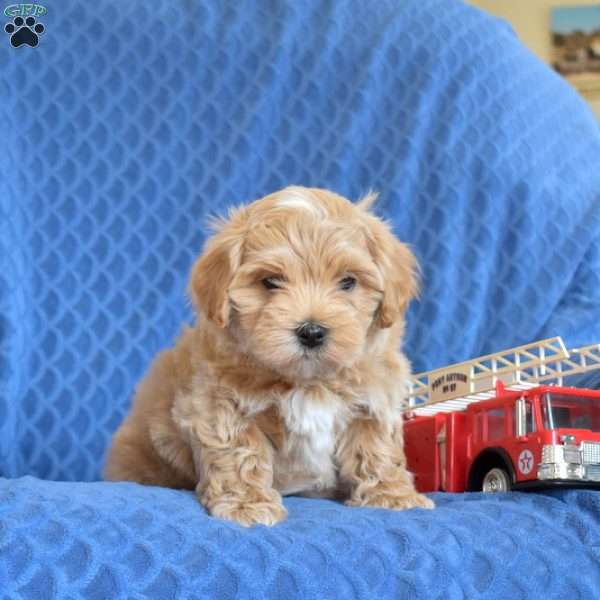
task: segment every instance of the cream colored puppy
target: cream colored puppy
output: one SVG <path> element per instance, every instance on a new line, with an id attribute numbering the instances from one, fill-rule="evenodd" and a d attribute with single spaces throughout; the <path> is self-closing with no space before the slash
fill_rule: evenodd
<path id="1" fill-rule="evenodd" d="M 191 272 L 190 294 L 199 316 L 195 327 L 184 330 L 175 347 L 160 354 L 138 388 L 133 409 L 115 435 L 106 466 L 106 478 L 196 490 L 197 496 L 212 515 L 245 525 L 278 523 L 287 515 L 280 496 L 294 494 L 347 498 L 348 505 L 401 509 L 434 506 L 430 500 L 416 492 L 406 466 L 403 449 L 401 409 L 410 365 L 399 349 L 404 330 L 404 311 L 416 292 L 415 259 L 410 250 L 392 235 L 385 223 L 368 212 L 373 194 L 355 204 L 327 190 L 289 187 L 232 212 L 227 220 L 220 223 Z"/>

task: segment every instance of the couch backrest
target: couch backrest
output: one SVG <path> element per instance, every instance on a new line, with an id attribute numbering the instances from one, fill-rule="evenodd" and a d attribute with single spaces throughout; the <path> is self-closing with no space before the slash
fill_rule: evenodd
<path id="1" fill-rule="evenodd" d="M 8 34 L 0 42 L 0 385 L 0 475 L 29 474 L 55 479 L 97 479 L 108 440 L 128 408 L 134 388 L 156 351 L 170 344 L 191 312 L 184 295 L 189 268 L 203 241 L 205 216 L 292 183 L 327 187 L 354 198 L 372 187 L 381 191 L 379 213 L 392 221 L 398 234 L 413 245 L 423 267 L 423 298 L 411 308 L 406 347 L 417 371 L 550 335 L 561 334 L 572 344 L 600 340 L 598 257 L 600 178 L 600 135 L 592 115 L 569 87 L 529 54 L 505 25 L 453 0 L 190 2 L 183 0 L 127 1 L 45 0 L 44 31 L 37 47 L 10 47 Z"/>

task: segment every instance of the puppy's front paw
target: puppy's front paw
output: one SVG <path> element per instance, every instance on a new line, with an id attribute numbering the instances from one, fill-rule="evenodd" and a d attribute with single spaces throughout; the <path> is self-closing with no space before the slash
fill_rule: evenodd
<path id="1" fill-rule="evenodd" d="M 281 503 L 273 502 L 250 502 L 245 503 L 233 500 L 234 501 L 224 501 L 215 503 L 210 509 L 210 513 L 216 517 L 236 522 L 241 525 L 247 527 L 260 524 L 268 526 L 272 526 L 284 520 L 287 515 L 287 511 Z"/>
<path id="2" fill-rule="evenodd" d="M 424 495 L 420 494 L 413 490 L 405 493 L 394 493 L 387 491 L 378 491 L 376 487 L 369 493 L 357 498 L 352 498 L 345 503 L 350 506 L 360 506 L 377 507 L 395 510 L 403 510 L 413 508 L 433 509 L 435 505 L 433 501 Z"/>
<path id="3" fill-rule="evenodd" d="M 207 508 L 212 516 L 232 521 L 247 527 L 259 524 L 271 526 L 286 519 L 287 512 L 283 505 L 280 494 L 275 489 L 256 489 L 249 486 L 243 486 L 235 490 L 231 490 L 225 495 L 221 494 L 212 494 L 209 487 L 205 489 L 199 485 L 197 489 L 198 496 L 203 505 Z"/>

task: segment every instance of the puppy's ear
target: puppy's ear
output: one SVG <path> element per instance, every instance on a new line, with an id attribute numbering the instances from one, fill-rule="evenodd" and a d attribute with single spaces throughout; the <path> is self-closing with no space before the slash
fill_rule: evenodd
<path id="1" fill-rule="evenodd" d="M 196 309 L 208 319 L 224 329 L 229 324 L 230 312 L 230 305 L 228 290 L 235 273 L 242 263 L 243 247 L 245 231 L 245 211 L 241 209 L 231 213 L 229 220 L 223 223 L 213 223 L 213 227 L 221 230 L 208 240 L 202 254 L 193 266 L 189 284 L 189 294 Z"/>
<path id="2" fill-rule="evenodd" d="M 408 246 L 400 242 L 392 233 L 386 224 L 373 215 L 366 215 L 366 238 L 369 251 L 382 276 L 383 286 L 383 295 L 376 319 L 378 324 L 382 328 L 389 328 L 404 314 L 411 300 L 418 295 L 418 266 L 416 258 Z"/>

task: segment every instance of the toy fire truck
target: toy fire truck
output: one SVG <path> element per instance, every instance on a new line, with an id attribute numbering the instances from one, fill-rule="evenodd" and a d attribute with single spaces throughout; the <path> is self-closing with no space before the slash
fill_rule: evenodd
<path id="1" fill-rule="evenodd" d="M 500 492 L 529 487 L 555 485 L 600 485 L 600 391 L 562 386 L 564 377 L 600 368 L 600 344 L 567 351 L 561 338 L 556 337 L 482 357 L 438 370 L 418 374 L 412 378 L 404 428 L 405 449 L 409 470 L 414 473 L 417 489 L 422 492 L 439 491 L 457 492 L 470 491 Z"/>

